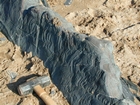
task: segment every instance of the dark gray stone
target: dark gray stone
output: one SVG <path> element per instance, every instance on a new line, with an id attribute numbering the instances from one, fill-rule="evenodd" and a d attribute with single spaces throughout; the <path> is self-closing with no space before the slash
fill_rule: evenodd
<path id="1" fill-rule="evenodd" d="M 68 101 L 72 105 L 135 105 L 133 102 L 134 95 L 130 92 L 129 88 L 124 81 L 120 78 L 120 72 L 119 68 L 115 64 L 114 59 L 112 54 L 113 48 L 112 44 L 107 41 L 98 39 L 94 37 L 81 34 L 77 33 L 73 27 L 72 24 L 68 23 L 65 19 L 58 14 L 53 11 L 49 8 L 39 4 L 39 0 L 0 0 L 0 28 L 1 30 L 9 40 L 21 47 L 22 51 L 31 52 L 38 57 L 43 60 L 44 64 L 49 70 L 53 83 L 57 86 L 59 90 L 61 90 Z"/>
<path id="2" fill-rule="evenodd" d="M 65 5 L 70 5 L 71 4 L 73 0 L 66 0 L 64 4 Z"/>

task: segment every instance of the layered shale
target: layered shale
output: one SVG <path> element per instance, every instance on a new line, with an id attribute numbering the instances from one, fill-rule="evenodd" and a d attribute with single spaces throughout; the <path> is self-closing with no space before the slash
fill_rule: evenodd
<path id="1" fill-rule="evenodd" d="M 32 52 L 34 56 L 38 56 L 43 61 L 45 66 L 50 69 L 49 71 L 52 81 L 64 95 L 68 101 L 72 105 L 127 105 L 125 104 L 131 105 L 135 105 L 133 101 L 134 100 L 134 96 L 128 88 L 132 86 L 133 89 L 137 89 L 135 85 L 130 85 L 126 80 L 120 77 L 120 70 L 115 64 L 112 52 L 113 51 L 113 47 L 111 43 L 107 41 L 99 39 L 95 37 L 77 33 L 71 24 L 58 14 L 50 9 L 49 7 L 45 7 L 42 3 L 37 0 L 7 0 L 3 1 L 1 0 L 0 3 L 1 8 L 0 13 L 1 13 L 0 18 L 0 28 L 1 30 L 9 40 L 21 47 L 22 50 L 28 52 Z"/>

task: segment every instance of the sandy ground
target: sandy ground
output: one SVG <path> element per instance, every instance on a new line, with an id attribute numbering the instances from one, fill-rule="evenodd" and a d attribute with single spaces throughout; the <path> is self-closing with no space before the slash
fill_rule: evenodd
<path id="1" fill-rule="evenodd" d="M 70 22 L 72 23 L 77 31 L 88 35 L 92 35 L 102 39 L 108 40 L 112 42 L 114 46 L 114 56 L 116 63 L 119 67 L 121 71 L 122 77 L 126 78 L 136 84 L 140 87 L 140 0 L 82 0 L 73 0 L 72 4 L 67 6 L 64 5 L 65 0 L 47 0 L 51 8 L 66 18 Z M 44 104 L 40 98 L 34 93 L 30 95 L 26 96 L 19 96 L 17 90 L 18 85 L 30 77 L 37 75 L 43 75 L 45 74 L 49 76 L 48 69 L 44 67 L 42 61 L 36 57 L 32 57 L 33 54 L 20 51 L 20 48 L 8 41 L 4 36 L 5 35 L 0 34 L 0 105 L 42 105 Z M 61 92 L 52 84 L 51 84 L 45 88 L 45 91 L 56 101 L 58 105 L 69 105 Z M 140 105 L 140 101 L 136 100 L 137 105 Z"/>

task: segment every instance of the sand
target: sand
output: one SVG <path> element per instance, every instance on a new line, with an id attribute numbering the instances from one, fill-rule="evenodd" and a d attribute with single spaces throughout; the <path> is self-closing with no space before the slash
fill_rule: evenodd
<path id="1" fill-rule="evenodd" d="M 102 39 L 108 40 L 112 42 L 114 46 L 114 58 L 116 63 L 119 67 L 121 71 L 121 76 L 131 81 L 140 87 L 140 0 L 93 0 L 73 0 L 72 4 L 68 6 L 64 5 L 65 0 L 47 0 L 51 8 L 58 13 L 66 18 L 66 19 L 74 25 L 75 29 L 80 33 L 83 33 L 88 35 L 95 36 Z M 27 96 L 18 96 L 17 88 L 21 81 L 20 78 L 25 76 L 24 80 L 26 80 L 29 75 L 33 76 L 36 75 L 43 75 L 45 74 L 49 76 L 48 69 L 43 66 L 43 62 L 37 57 L 33 57 L 31 53 L 22 52 L 18 46 L 14 45 L 5 38 L 3 34 L 0 34 L 0 105 L 42 105 L 44 104 L 40 98 L 34 93 Z M 67 101 L 61 92 L 57 88 L 53 83 L 45 88 L 45 90 L 55 101 L 59 105 L 69 105 Z M 140 101 L 135 100 L 136 104 L 140 105 Z"/>

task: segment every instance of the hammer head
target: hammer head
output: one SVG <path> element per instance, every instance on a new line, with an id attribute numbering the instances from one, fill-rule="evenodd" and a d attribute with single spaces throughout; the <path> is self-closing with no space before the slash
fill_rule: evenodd
<path id="1" fill-rule="evenodd" d="M 27 95 L 33 92 L 33 87 L 39 85 L 43 87 L 48 86 L 51 82 L 49 76 L 40 76 L 42 77 L 38 77 L 30 80 L 23 84 L 19 85 L 18 90 L 19 94 L 22 95 Z"/>

